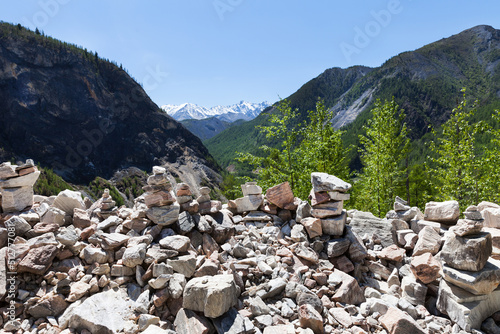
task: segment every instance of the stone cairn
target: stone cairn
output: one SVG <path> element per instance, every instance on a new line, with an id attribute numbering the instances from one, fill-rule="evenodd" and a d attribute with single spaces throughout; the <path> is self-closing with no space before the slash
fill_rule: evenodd
<path id="1" fill-rule="evenodd" d="M 498 333 L 500 320 L 500 265 L 500 216 L 500 206 L 493 203 L 482 203 L 465 211 L 462 219 L 457 201 L 427 203 L 424 213 L 397 197 L 392 211 L 383 220 L 368 212 L 343 209 L 351 185 L 331 175 L 316 172 L 311 175 L 310 203 L 295 197 L 287 181 L 263 191 L 255 182 L 242 185 L 243 197 L 224 203 L 210 199 L 210 188 L 192 189 L 185 183 L 172 184 L 164 167 L 154 167 L 143 195 L 135 199 L 133 208 L 117 207 L 107 191 L 94 204 L 78 192 L 66 190 L 52 197 L 34 196 L 31 203 L 13 213 L 3 213 L 0 218 L 0 257 L 9 260 L 0 262 L 0 333 L 66 334 L 73 333 L 164 333 L 168 334 L 219 333 L 254 334 L 429 333 Z M 14 232 L 14 243 L 7 242 Z"/>
<path id="2" fill-rule="evenodd" d="M 40 174 L 36 167 L 32 159 L 28 159 L 25 164 L 19 166 L 17 165 L 13 165 L 9 162 L 2 163 L 0 166 L 0 186 L 2 209 L 3 212 L 18 212 L 33 205 L 33 195 L 34 197 L 33 187 Z"/>

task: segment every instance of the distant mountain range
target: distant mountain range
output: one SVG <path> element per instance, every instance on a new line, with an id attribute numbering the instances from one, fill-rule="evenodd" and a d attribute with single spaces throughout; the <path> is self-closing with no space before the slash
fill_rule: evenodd
<path id="1" fill-rule="evenodd" d="M 249 121 L 255 118 L 265 109 L 271 105 L 267 102 L 257 103 L 242 102 L 228 106 L 217 106 L 209 108 L 190 103 L 186 103 L 179 105 L 165 105 L 161 106 L 162 110 L 175 119 L 179 121 L 190 131 L 202 140 L 208 140 L 226 129 L 243 121 Z"/>
<path id="2" fill-rule="evenodd" d="M 370 116 L 370 111 L 377 99 L 390 100 L 393 96 L 400 107 L 405 110 L 407 124 L 415 147 L 411 157 L 414 161 L 426 156 L 424 144 L 431 127 L 437 128 L 448 119 L 451 112 L 461 98 L 461 88 L 466 87 L 469 103 L 477 99 L 479 104 L 475 118 L 479 120 L 491 121 L 492 111 L 500 108 L 500 31 L 490 26 L 480 25 L 422 47 L 414 51 L 404 52 L 391 58 L 379 67 L 373 68 L 356 66 L 345 69 L 339 68 L 330 68 L 308 82 L 287 98 L 290 102 L 292 108 L 300 110 L 298 122 L 306 120 L 308 110 L 314 110 L 318 98 L 323 99 L 326 107 L 334 111 L 334 116 L 331 121 L 333 126 L 344 130 L 344 143 L 348 146 L 359 147 L 358 135 L 363 132 L 363 127 Z M 256 152 L 258 147 L 267 142 L 256 127 L 268 124 L 268 113 L 274 113 L 274 106 L 251 121 L 241 123 L 204 142 L 211 153 L 222 167 L 232 164 L 237 152 Z M 355 148 L 350 157 L 352 169 L 360 168 L 359 157 Z"/>
<path id="3" fill-rule="evenodd" d="M 230 123 L 240 119 L 248 121 L 253 119 L 260 114 L 261 111 L 271 105 L 267 102 L 257 103 L 252 103 L 241 101 L 242 102 L 228 106 L 217 106 L 209 108 L 190 103 L 186 103 L 179 105 L 162 105 L 161 108 L 169 115 L 178 121 L 193 119 L 200 120 L 215 117 L 220 120 Z"/>

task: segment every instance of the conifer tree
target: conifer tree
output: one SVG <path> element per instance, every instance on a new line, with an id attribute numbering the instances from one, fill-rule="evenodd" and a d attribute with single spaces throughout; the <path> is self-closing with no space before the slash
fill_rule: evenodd
<path id="1" fill-rule="evenodd" d="M 433 172 L 436 180 L 437 193 L 445 200 L 457 200 L 464 209 L 468 206 L 478 202 L 480 197 L 480 173 L 482 161 L 478 155 L 476 145 L 476 138 L 478 133 L 484 131 L 486 125 L 482 122 L 472 123 L 472 118 L 476 110 L 475 105 L 468 107 L 464 89 L 461 90 L 463 94 L 463 98 L 456 108 L 452 110 L 450 118 L 442 126 L 441 134 L 436 141 L 431 142 L 430 148 L 437 155 L 431 158 L 435 165 Z"/>
<path id="2" fill-rule="evenodd" d="M 364 128 L 366 134 L 360 136 L 360 154 L 363 167 L 359 179 L 354 187 L 356 204 L 361 208 L 372 212 L 380 216 L 391 209 L 395 196 L 405 191 L 406 165 L 405 161 L 409 145 L 409 140 L 407 136 L 407 126 L 403 123 L 404 113 L 395 102 L 394 98 L 382 104 L 380 100 L 376 101 L 374 109 L 371 111 L 372 117 Z"/>

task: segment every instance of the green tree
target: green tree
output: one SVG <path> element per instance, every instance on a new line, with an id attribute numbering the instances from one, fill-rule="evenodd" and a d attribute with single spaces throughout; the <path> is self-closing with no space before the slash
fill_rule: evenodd
<path id="1" fill-rule="evenodd" d="M 375 106 L 371 113 L 372 118 L 368 120 L 364 128 L 365 134 L 359 136 L 361 147 L 359 148 L 361 160 L 363 167 L 355 186 L 355 201 L 359 208 L 373 212 L 380 216 L 390 209 L 396 195 L 405 191 L 406 163 L 406 157 L 409 146 L 409 140 L 407 136 L 407 126 L 403 123 L 404 113 L 395 102 L 394 98 L 382 104 L 380 100 L 376 101 Z"/>
<path id="2" fill-rule="evenodd" d="M 461 90 L 463 94 L 463 98 L 456 108 L 452 110 L 450 118 L 442 126 L 441 132 L 437 140 L 430 143 L 431 150 L 435 153 L 435 157 L 431 158 L 435 165 L 433 172 L 436 180 L 435 185 L 441 198 L 446 200 L 453 199 L 458 201 L 464 208 L 478 202 L 480 197 L 481 181 L 480 177 L 483 160 L 479 157 L 477 148 L 475 143 L 477 135 L 486 129 L 484 122 L 472 123 L 472 118 L 476 110 L 475 104 L 471 107 L 468 106 L 465 94 L 465 88 Z"/>
<path id="3" fill-rule="evenodd" d="M 258 156 L 248 153 L 238 153 L 237 161 L 250 164 L 258 174 L 259 182 L 264 189 L 268 188 L 277 184 L 288 181 L 295 195 L 299 195 L 298 187 L 298 179 L 301 174 L 297 147 L 300 130 L 297 121 L 298 112 L 292 109 L 288 100 L 281 100 L 277 107 L 275 112 L 269 113 L 268 123 L 271 125 L 259 126 L 260 132 L 264 134 L 267 140 L 278 143 L 277 147 L 273 147 L 266 145 L 261 146 L 260 149 L 265 156 Z"/>
<path id="4" fill-rule="evenodd" d="M 486 148 L 479 165 L 480 177 L 480 183 L 479 187 L 480 199 L 497 203 L 500 203 L 500 193 L 498 190 L 500 187 L 500 117 L 500 111 L 496 110 L 492 117 L 496 123 L 496 127 L 488 129 L 491 137 L 490 145 Z M 476 201 L 476 203 L 480 201 Z"/>
<path id="5" fill-rule="evenodd" d="M 308 121 L 303 132 L 303 139 L 300 145 L 301 155 L 303 159 L 303 164 L 307 170 L 303 171 L 307 176 L 307 187 L 310 188 L 310 172 L 323 172 L 334 175 L 343 179 L 348 179 L 350 174 L 342 138 L 343 132 L 332 127 L 331 122 L 334 115 L 332 110 L 326 108 L 322 100 L 318 100 L 316 104 L 316 110 L 308 112 Z"/>

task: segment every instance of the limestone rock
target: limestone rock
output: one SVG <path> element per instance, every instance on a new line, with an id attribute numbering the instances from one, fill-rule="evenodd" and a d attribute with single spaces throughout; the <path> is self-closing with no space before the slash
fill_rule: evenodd
<path id="1" fill-rule="evenodd" d="M 3 212 L 18 212 L 23 210 L 33 204 L 33 198 L 34 194 L 32 186 L 26 186 L 24 187 L 10 188 L 6 188 L 1 190 L 2 196 L 2 208 Z"/>
<path id="2" fill-rule="evenodd" d="M 134 302 L 128 298 L 127 293 L 122 289 L 114 290 L 112 289 L 107 291 L 95 294 L 88 298 L 75 308 L 66 310 L 65 315 L 70 318 L 68 324 L 70 328 L 86 329 L 92 333 L 97 333 L 110 334 L 123 331 L 126 321 L 133 316 Z"/>
<path id="3" fill-rule="evenodd" d="M 340 256 L 347 252 L 351 243 L 348 239 L 332 239 L 326 243 L 327 253 L 329 258 L 339 257 Z"/>
<path id="4" fill-rule="evenodd" d="M 235 210 L 237 213 L 241 213 L 250 211 L 254 211 L 258 209 L 262 204 L 264 199 L 263 195 L 248 195 L 228 202 L 228 206 L 231 210 Z"/>
<path id="5" fill-rule="evenodd" d="M 483 227 L 483 221 L 481 220 L 459 219 L 456 225 L 450 228 L 449 230 L 455 233 L 456 235 L 461 236 L 473 235 L 479 233 Z"/>
<path id="6" fill-rule="evenodd" d="M 432 254 L 427 252 L 421 255 L 412 258 L 411 263 L 411 269 L 416 278 L 417 278 L 425 284 L 431 283 L 436 280 L 440 277 L 439 273 L 441 269 L 440 263 L 434 258 Z"/>
<path id="7" fill-rule="evenodd" d="M 167 264 L 172 267 L 174 271 L 182 274 L 186 277 L 188 278 L 192 277 L 196 269 L 196 257 L 193 255 L 185 255 L 183 256 L 178 256 L 167 260 Z"/>
<path id="8" fill-rule="evenodd" d="M 403 297 L 409 301 L 412 304 L 416 306 L 418 305 L 422 305 L 425 303 L 425 299 L 427 292 L 427 286 L 416 281 L 416 279 L 411 275 L 404 276 L 401 283 L 401 287 L 403 291 Z"/>
<path id="9" fill-rule="evenodd" d="M 28 253 L 21 261 L 18 265 L 17 270 L 19 272 L 27 272 L 32 273 L 38 275 L 43 275 L 48 269 L 52 264 L 53 260 L 57 254 L 58 250 L 57 246 L 53 245 L 47 245 L 39 247 L 30 249 Z"/>
<path id="10" fill-rule="evenodd" d="M 270 188 L 266 192 L 266 199 L 271 203 L 283 209 L 287 206 L 294 203 L 294 196 L 291 188 L 288 182 L 283 183 L 279 184 Z"/>
<path id="11" fill-rule="evenodd" d="M 254 333 L 255 329 L 253 323 L 247 318 L 242 316 L 235 308 L 231 308 L 228 312 L 221 316 L 217 318 L 213 319 L 213 323 L 216 329 L 217 333 L 238 334 L 247 334 Z"/>
<path id="12" fill-rule="evenodd" d="M 313 217 L 320 218 L 325 218 L 338 216 L 342 214 L 343 206 L 343 201 L 332 201 L 330 202 L 325 203 L 321 204 L 318 204 L 312 207 L 311 214 Z"/>
<path id="13" fill-rule="evenodd" d="M 389 334 L 428 334 L 411 316 L 395 307 L 389 307 L 387 311 L 379 320 L 383 327 L 387 330 Z"/>
<path id="14" fill-rule="evenodd" d="M 426 226 L 418 233 L 418 240 L 414 248 L 413 256 L 417 256 L 428 252 L 434 255 L 439 251 L 441 244 L 441 236 L 432 227 Z"/>
<path id="15" fill-rule="evenodd" d="M 480 271 L 485 265 L 492 252 L 492 241 L 491 234 L 487 233 L 483 233 L 470 236 L 462 237 L 459 236 L 454 233 L 448 232 L 441 253 L 441 259 L 448 265 L 456 269 L 472 271 Z"/>
<path id="16" fill-rule="evenodd" d="M 306 218 L 302 218 L 301 223 L 305 228 L 308 234 L 311 239 L 321 235 L 323 234 L 322 225 L 322 221 L 317 218 L 310 217 Z"/>
<path id="17" fill-rule="evenodd" d="M 155 207 L 149 208 L 146 212 L 147 217 L 151 220 L 156 224 L 160 226 L 168 226 L 176 222 L 179 218 L 180 206 L 177 202 L 175 202 L 169 206 L 159 207 Z"/>
<path id="18" fill-rule="evenodd" d="M 343 235 L 344 231 L 345 224 L 347 219 L 347 215 L 345 210 L 343 210 L 341 214 L 339 216 L 331 218 L 327 218 L 321 219 L 321 225 L 323 233 L 323 234 L 328 235 L 340 236 Z"/>
<path id="19" fill-rule="evenodd" d="M 254 195 L 258 195 L 262 194 L 262 188 L 259 186 L 258 186 L 256 182 L 248 182 L 246 183 L 241 185 L 243 196 Z"/>
<path id="20" fill-rule="evenodd" d="M 443 202 L 432 202 L 426 203 L 424 214 L 424 219 L 441 223 L 452 224 L 456 223 L 459 217 L 460 213 L 459 203 L 456 201 L 447 201 Z"/>
<path id="21" fill-rule="evenodd" d="M 456 323 L 464 330 L 469 332 L 473 329 L 480 329 L 482 322 L 500 309 L 500 287 L 489 294 L 480 296 L 472 294 L 441 279 L 437 302 L 437 309 L 441 312 L 448 315 L 452 321 Z"/>
<path id="22" fill-rule="evenodd" d="M 385 248 L 377 254 L 379 258 L 391 261 L 400 262 L 402 261 L 406 252 L 405 249 L 400 248 L 396 245 L 392 245 Z"/>
<path id="23" fill-rule="evenodd" d="M 85 204 L 82 197 L 81 193 L 76 191 L 72 191 L 67 189 L 60 192 L 55 199 L 53 206 L 62 210 L 68 215 L 72 216 L 75 208 L 85 210 L 86 208 Z"/>
<path id="24" fill-rule="evenodd" d="M 142 264 L 146 256 L 146 251 L 147 245 L 143 243 L 130 247 L 128 247 L 123 254 L 122 259 L 124 265 L 131 268 L 135 268 L 137 266 Z"/>
<path id="25" fill-rule="evenodd" d="M 57 316 L 67 309 L 68 304 L 65 300 L 63 295 L 52 292 L 43 296 L 33 305 L 28 308 L 27 312 L 32 316 L 36 318 L 48 317 L 49 316 Z"/>
<path id="26" fill-rule="evenodd" d="M 299 307 L 299 319 L 301 327 L 305 328 L 309 328 L 316 334 L 323 334 L 324 332 L 323 323 L 323 319 L 321 315 L 314 307 L 309 304 L 304 304 Z"/>
<path id="27" fill-rule="evenodd" d="M 489 207 L 484 209 L 481 213 L 484 218 L 484 227 L 499 228 L 500 228 L 500 208 Z"/>
<path id="28" fill-rule="evenodd" d="M 191 279 L 186 285 L 183 296 L 183 307 L 187 309 L 204 313 L 205 316 L 211 318 L 216 318 L 227 312 L 232 306 L 236 305 L 238 296 L 240 292 L 237 286 L 233 275 L 218 275 L 214 276 L 208 276 Z"/>
<path id="29" fill-rule="evenodd" d="M 357 305 L 365 301 L 364 295 L 357 281 L 351 276 L 335 268 L 334 271 L 331 275 L 333 275 L 338 278 L 341 283 L 340 287 L 336 291 L 332 298 L 333 301 L 337 301 L 343 303 Z"/>
<path id="30" fill-rule="evenodd" d="M 174 323 L 176 333 L 181 334 L 199 333 L 200 334 L 212 334 L 216 332 L 211 322 L 207 319 L 203 317 L 188 309 L 182 308 L 177 313 Z"/>
<path id="31" fill-rule="evenodd" d="M 396 242 L 393 237 L 392 230 L 392 225 L 390 221 L 386 219 L 382 219 L 375 217 L 372 213 L 366 212 L 358 211 L 353 214 L 353 217 L 349 225 L 352 229 L 352 231 L 360 236 L 362 236 L 366 234 L 371 235 L 376 235 L 381 241 L 383 247 L 388 247 Z"/>
<path id="32" fill-rule="evenodd" d="M 333 192 L 337 191 L 342 193 L 346 192 L 351 189 L 351 184 L 348 183 L 335 176 L 324 173 L 315 172 L 311 174 L 311 181 L 313 188 L 314 192 L 320 192 L 324 191 L 329 192 Z"/>
<path id="33" fill-rule="evenodd" d="M 179 235 L 175 235 L 171 236 L 168 236 L 164 238 L 159 241 L 160 246 L 164 248 L 174 250 L 178 252 L 186 252 L 189 248 L 190 244 L 190 240 L 188 237 Z"/>
<path id="34" fill-rule="evenodd" d="M 27 231 L 31 230 L 31 225 L 24 219 L 18 216 L 13 216 L 5 222 L 5 227 L 10 231 L 14 230 L 16 236 L 24 236 L 24 235 Z"/>
<path id="35" fill-rule="evenodd" d="M 482 270 L 477 272 L 460 270 L 444 265 L 443 268 L 444 279 L 449 282 L 473 294 L 478 295 L 484 294 L 485 295 L 490 293 L 500 285 L 500 261 L 490 258 Z"/>

